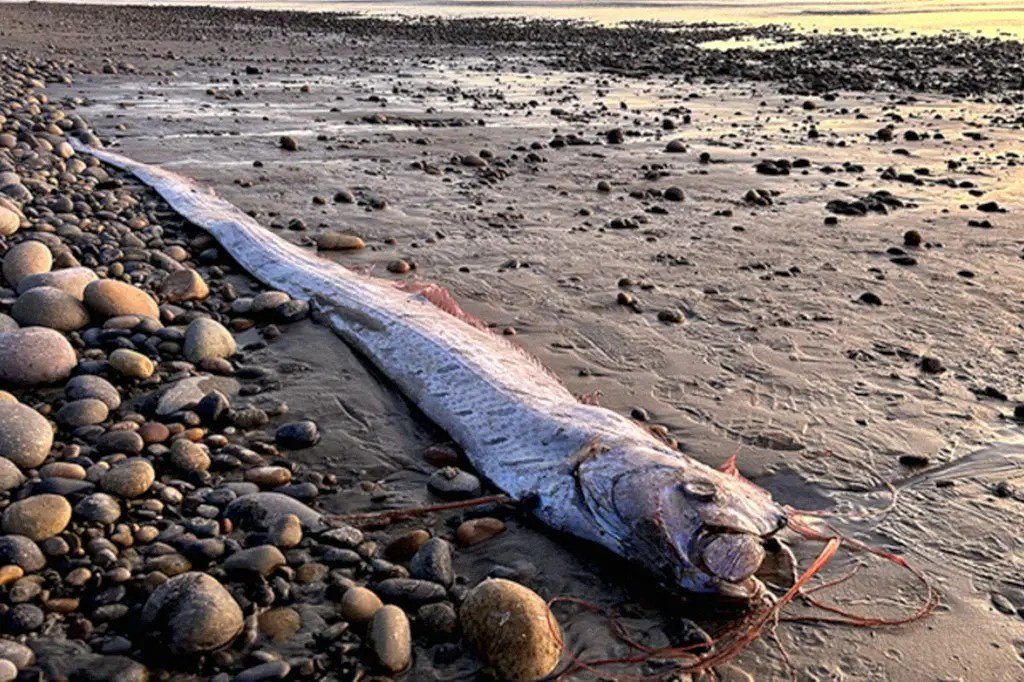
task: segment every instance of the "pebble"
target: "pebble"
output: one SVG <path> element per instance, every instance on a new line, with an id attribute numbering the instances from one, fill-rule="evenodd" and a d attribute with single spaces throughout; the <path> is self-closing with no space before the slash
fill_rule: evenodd
<path id="1" fill-rule="evenodd" d="M 342 616 L 347 621 L 358 623 L 369 621 L 378 610 L 383 607 L 383 601 L 373 592 L 365 587 L 357 586 L 348 589 L 342 596 L 339 608 Z"/>
<path id="2" fill-rule="evenodd" d="M 301 520 L 295 514 L 286 514 L 273 520 L 269 526 L 267 533 L 268 539 L 273 545 L 283 548 L 290 548 L 299 545 L 303 537 Z"/>
<path id="3" fill-rule="evenodd" d="M 74 508 L 75 516 L 85 521 L 107 524 L 113 524 L 121 515 L 121 508 L 119 503 L 113 496 L 103 493 L 93 493 L 77 503 Z"/>
<path id="4" fill-rule="evenodd" d="M 216 650 L 228 644 L 241 632 L 243 625 L 243 614 L 238 604 L 227 590 L 213 577 L 207 574 L 195 572 L 186 572 L 171 578 L 155 589 L 142 608 L 141 621 L 151 638 L 165 646 L 174 654 L 195 654 Z"/>
<path id="5" fill-rule="evenodd" d="M 206 299 L 209 295 L 209 288 L 206 282 L 199 273 L 191 269 L 183 269 L 172 272 L 161 285 L 161 292 L 165 301 L 169 303 L 179 303 L 189 301 L 200 301 Z"/>
<path id="6" fill-rule="evenodd" d="M 40 466 L 49 454 L 53 441 L 53 430 L 48 420 L 30 407 L 20 403 L 5 403 L 0 403 L 0 455 L 22 469 L 31 469 Z"/>
<path id="7" fill-rule="evenodd" d="M 116 280 L 108 279 L 100 279 L 88 284 L 84 290 L 84 301 L 88 308 L 102 317 L 106 318 L 130 315 L 137 315 L 159 319 L 159 310 L 157 304 L 149 294 L 130 284 Z"/>
<path id="8" fill-rule="evenodd" d="M 101 478 L 100 485 L 103 490 L 122 498 L 135 498 L 147 491 L 152 485 L 155 479 L 155 471 L 149 461 L 140 457 L 133 457 L 124 460 L 112 466 Z"/>
<path id="9" fill-rule="evenodd" d="M 84 398 L 69 402 L 57 411 L 55 417 L 58 423 L 65 428 L 72 429 L 88 425 L 99 424 L 106 420 L 109 414 L 109 409 L 103 401 L 93 398 Z"/>
<path id="10" fill-rule="evenodd" d="M 291 481 L 292 477 L 291 471 L 285 467 L 277 466 L 264 466 L 250 469 L 245 472 L 245 480 L 256 484 L 261 487 L 275 487 L 287 484 Z"/>
<path id="11" fill-rule="evenodd" d="M 456 532 L 456 538 L 460 545 L 467 547 L 481 543 L 505 531 L 507 525 L 499 519 L 491 517 L 483 517 L 475 519 L 468 520 L 459 525 Z"/>
<path id="12" fill-rule="evenodd" d="M 23 484 L 26 479 L 17 466 L 10 460 L 4 457 L 0 457 L 0 492 L 6 492 L 16 488 Z M 2 430 L 4 425 L 0 422 L 0 430 Z"/>
<path id="13" fill-rule="evenodd" d="M 384 551 L 384 557 L 391 561 L 407 561 L 413 557 L 423 544 L 430 539 L 430 534 L 426 531 L 422 529 L 416 529 L 401 535 L 389 542 Z"/>
<path id="14" fill-rule="evenodd" d="M 36 327 L 0 333 L 0 382 L 24 386 L 34 386 L 53 383 L 67 379 L 77 364 L 77 357 L 71 345 L 63 335 L 55 330 Z"/>
<path id="15" fill-rule="evenodd" d="M 17 292 L 20 296 L 32 289 L 39 287 L 49 287 L 57 289 L 73 297 L 79 301 L 83 300 L 86 286 L 99 278 L 92 269 L 83 267 L 74 267 L 55 270 L 48 272 L 29 275 L 23 278 L 17 286 Z"/>
<path id="16" fill-rule="evenodd" d="M 452 549 L 450 544 L 442 538 L 432 538 L 423 543 L 411 560 L 409 566 L 410 574 L 413 578 L 430 581 L 448 587 L 454 583 L 455 577 L 452 561 Z"/>
<path id="17" fill-rule="evenodd" d="M 368 630 L 368 640 L 377 661 L 384 670 L 393 674 L 398 673 L 407 668 L 411 661 L 412 650 L 410 626 L 406 614 L 398 607 L 387 605 L 379 609 L 372 618 Z"/>
<path id="18" fill-rule="evenodd" d="M 561 632 L 557 622 L 542 598 L 524 586 L 504 579 L 487 579 L 469 591 L 460 608 L 460 620 L 467 640 L 474 646 L 493 677 L 512 682 L 530 682 L 547 677 L 555 668 L 561 656 Z"/>
<path id="19" fill-rule="evenodd" d="M 29 289 L 17 299 L 11 309 L 11 315 L 21 326 L 41 326 L 65 332 L 78 330 L 88 324 L 90 315 L 83 303 L 71 295 L 53 287 L 43 286 Z"/>
<path id="20" fill-rule="evenodd" d="M 244 670 L 233 678 L 233 682 L 261 682 L 265 680 L 277 680 L 287 678 L 291 672 L 291 666 L 287 661 L 281 660 L 276 660 L 253 666 Z"/>
<path id="21" fill-rule="evenodd" d="M 299 449 L 311 447 L 319 441 L 320 436 L 316 422 L 305 420 L 285 424 L 279 427 L 275 434 L 275 442 L 280 447 L 290 449 Z"/>
<path id="22" fill-rule="evenodd" d="M 45 614 L 39 607 L 32 604 L 18 604 L 6 613 L 4 620 L 4 630 L 7 634 L 18 635 L 26 634 L 37 630 L 42 626 L 45 619 Z"/>
<path id="23" fill-rule="evenodd" d="M 53 256 L 49 248 L 39 241 L 25 241 L 10 248 L 4 256 L 2 266 L 3 277 L 10 285 L 17 287 L 21 280 L 30 275 L 49 272 L 53 263 Z"/>
<path id="24" fill-rule="evenodd" d="M 313 238 L 319 250 L 358 250 L 365 248 L 365 242 L 359 237 L 354 235 L 336 232 L 325 232 L 315 235 Z"/>
<path id="25" fill-rule="evenodd" d="M 443 586 L 429 581 L 409 578 L 388 578 L 377 584 L 375 590 L 378 595 L 384 602 L 414 607 L 427 603 L 445 600 L 447 593 Z"/>
<path id="26" fill-rule="evenodd" d="M 27 573 L 33 573 L 42 570 L 46 565 L 46 560 L 38 545 L 31 539 L 22 535 L 7 534 L 0 537 L 0 564 L 13 564 L 20 567 Z"/>
<path id="27" fill-rule="evenodd" d="M 14 211 L 0 204 L 0 236 L 9 236 L 13 234 L 19 229 L 21 220 L 20 216 Z"/>
<path id="28" fill-rule="evenodd" d="M 321 515 L 298 500 L 280 493 L 268 492 L 259 492 L 239 497 L 227 505 L 224 515 L 242 530 L 266 531 L 271 523 L 281 516 L 291 514 L 296 516 L 306 530 L 322 528 Z M 361 532 L 355 545 L 362 540 Z"/>
<path id="29" fill-rule="evenodd" d="M 211 460 L 209 455 L 204 447 L 186 439 L 178 439 L 171 445 L 170 462 L 177 468 L 183 471 L 205 471 L 210 468 Z"/>
<path id="30" fill-rule="evenodd" d="M 72 512 L 71 506 L 63 496 L 52 494 L 40 494 L 23 499 L 11 504 L 3 513 L 2 526 L 5 533 L 24 536 L 30 540 L 39 541 L 55 536 L 64 530 L 70 521 Z"/>
<path id="31" fill-rule="evenodd" d="M 65 396 L 70 400 L 75 400 L 89 398 L 100 400 L 111 410 L 117 409 L 121 403 L 121 397 L 119 391 L 107 380 L 97 376 L 89 375 L 79 375 L 70 379 L 65 386 Z"/>
<path id="32" fill-rule="evenodd" d="M 453 606 L 445 602 L 422 605 L 416 612 L 416 623 L 431 636 L 442 639 L 450 639 L 457 634 L 459 627 L 458 616 Z"/>
<path id="33" fill-rule="evenodd" d="M 2 639 L 0 642 L 0 658 L 12 663 L 18 670 L 22 670 L 31 666 L 35 663 L 36 658 L 34 653 L 31 648 L 21 643 L 7 639 Z"/>
<path id="34" fill-rule="evenodd" d="M 437 496 L 447 499 L 468 499 L 481 495 L 481 485 L 479 480 L 476 476 L 455 467 L 445 467 L 434 472 L 427 481 L 428 490 Z"/>
<path id="35" fill-rule="evenodd" d="M 265 577 L 269 575 L 278 568 L 286 564 L 286 560 L 283 554 L 273 545 L 259 545 L 235 553 L 226 560 L 223 565 L 226 570 L 247 573 L 256 573 Z"/>
<path id="36" fill-rule="evenodd" d="M 216 358 L 228 358 L 236 352 L 236 343 L 229 330 L 219 323 L 209 318 L 198 318 L 189 324 L 185 335 L 183 353 L 190 362 L 197 364 L 205 359 Z"/>
<path id="37" fill-rule="evenodd" d="M 258 619 L 258 624 L 260 631 L 268 635 L 274 642 L 282 642 L 287 640 L 301 628 L 301 616 L 296 610 L 286 607 L 280 607 L 271 609 L 261 614 Z"/>
<path id="38" fill-rule="evenodd" d="M 124 348 L 120 348 L 113 351 L 108 358 L 108 362 L 113 369 L 123 376 L 134 379 L 145 379 L 151 376 L 155 370 L 155 364 L 148 358 L 139 352 Z"/>

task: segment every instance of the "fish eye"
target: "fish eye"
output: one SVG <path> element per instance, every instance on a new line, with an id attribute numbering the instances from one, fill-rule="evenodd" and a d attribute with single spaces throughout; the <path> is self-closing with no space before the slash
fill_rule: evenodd
<path id="1" fill-rule="evenodd" d="M 685 482 L 680 486 L 684 494 L 692 499 L 703 502 L 710 502 L 716 499 L 718 492 L 716 485 L 710 481 L 703 480 Z"/>

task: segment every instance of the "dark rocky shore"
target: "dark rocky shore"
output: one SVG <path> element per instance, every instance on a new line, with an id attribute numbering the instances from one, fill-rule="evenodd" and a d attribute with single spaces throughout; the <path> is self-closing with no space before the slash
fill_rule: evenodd
<path id="1" fill-rule="evenodd" d="M 1009 425 L 1024 382 L 1017 370 L 1020 198 L 1013 193 L 1024 99 L 1024 47 L 1019 42 L 954 35 L 923 37 L 797 34 L 787 29 L 713 25 L 600 27 L 568 22 L 473 19 L 391 20 L 330 13 L 0 4 L 0 647 L 0 679 L 425 679 L 542 678 L 563 653 L 548 626 L 545 598 L 568 593 L 618 607 L 657 645 L 693 641 L 734 623 L 735 612 L 679 607 L 638 573 L 532 525 L 524 511 L 497 503 L 405 519 L 389 512 L 494 493 L 470 471 L 460 453 L 410 409 L 358 361 L 331 354 L 341 342 L 316 325 L 306 303 L 265 289 L 144 186 L 69 147 L 67 137 L 137 146 L 211 182 L 273 230 L 387 277 L 439 279 L 552 367 L 579 393 L 608 389 L 608 400 L 712 465 L 735 453 L 779 499 L 808 507 L 852 500 L 855 511 L 888 503 L 878 477 L 902 486 L 897 520 L 864 535 L 939 569 L 947 603 L 933 625 L 869 633 L 794 626 L 784 634 L 802 679 L 937 679 L 986 661 L 990 679 L 1015 679 L 1024 601 L 1010 536 L 1024 497 L 1001 470 L 957 478 L 957 457 Z M 599 617 L 581 610 L 561 622 L 569 648 L 598 657 L 628 654 Z M 854 603 L 884 596 L 896 614 L 918 597 L 893 575 L 872 573 L 840 595 Z M 733 680 L 785 678 L 788 666 L 767 645 L 714 674 Z M 740 38 L 796 44 L 779 50 L 701 50 L 705 41 Z M 671 664 L 652 662 L 627 671 L 677 680 Z M 359 456 L 368 434 L 400 432 L 373 442 L 375 461 Z M 341 413 L 353 435 L 323 417 Z M 100 99 L 106 116 L 84 117 Z"/>
<path id="2" fill-rule="evenodd" d="M 198 674 L 218 680 L 357 678 L 406 670 L 412 657 L 411 619 L 418 639 L 442 644 L 439 655 L 458 655 L 459 623 L 484 650 L 496 635 L 490 614 L 506 610 L 502 628 L 534 637 L 524 645 L 508 642 L 489 656 L 498 670 L 521 671 L 530 679 L 548 674 L 561 654 L 546 629 L 546 606 L 536 595 L 507 581 L 490 581 L 470 593 L 452 570 L 453 543 L 470 547 L 504 531 L 504 522 L 482 510 L 454 528 L 448 540 L 417 527 L 384 534 L 360 529 L 314 510 L 319 495 L 339 489 L 336 476 L 294 464 L 288 452 L 313 446 L 321 439 L 317 424 L 288 414 L 288 405 L 262 395 L 280 389 L 288 379 L 251 359 L 309 314 L 308 304 L 260 287 L 227 259 L 210 238 L 185 224 L 162 201 L 133 181 L 74 153 L 66 136 L 100 144 L 83 120 L 46 99 L 43 84 L 68 79 L 68 65 L 2 56 L 0 64 L 0 245 L 4 286 L 0 294 L 0 382 L 0 455 L 2 499 L 0 679 L 145 680 L 151 675 Z M 459 500 L 481 494 L 477 477 L 458 469 L 459 453 L 439 446 L 426 455 L 439 468 L 428 485 L 439 500 Z M 302 627 L 305 654 L 284 656 L 277 649 Z M 388 515 L 361 524 L 388 526 Z"/>

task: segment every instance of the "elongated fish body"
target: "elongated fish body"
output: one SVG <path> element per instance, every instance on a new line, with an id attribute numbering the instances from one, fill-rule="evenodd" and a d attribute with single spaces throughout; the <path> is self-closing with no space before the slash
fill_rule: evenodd
<path id="1" fill-rule="evenodd" d="M 555 529 L 600 544 L 624 558 L 643 564 L 670 584 L 692 591 L 716 591 L 743 597 L 757 590 L 753 575 L 764 556 L 761 540 L 785 525 L 785 513 L 767 494 L 739 478 L 716 471 L 667 447 L 635 422 L 612 411 L 578 402 L 562 383 L 526 353 L 503 338 L 457 318 L 418 293 L 403 290 L 386 281 L 360 275 L 271 234 L 241 210 L 192 181 L 171 172 L 71 140 L 76 149 L 129 172 L 160 194 L 178 213 L 210 233 L 245 270 L 269 286 L 313 303 L 325 323 L 381 370 L 421 410 L 461 445 L 476 470 L 516 500 L 529 500 L 536 516 Z"/>

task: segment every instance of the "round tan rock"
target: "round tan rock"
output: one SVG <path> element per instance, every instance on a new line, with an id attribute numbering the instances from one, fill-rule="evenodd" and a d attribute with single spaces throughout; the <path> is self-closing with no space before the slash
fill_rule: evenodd
<path id="1" fill-rule="evenodd" d="M 202 361 L 214 358 L 228 358 L 236 352 L 237 348 L 234 338 L 229 330 L 219 323 L 209 318 L 199 318 L 192 321 L 187 328 L 184 341 L 183 353 L 190 362 L 197 364 Z"/>
<path id="2" fill-rule="evenodd" d="M 90 316 L 88 311 L 81 301 L 69 294 L 54 287 L 44 286 L 29 289 L 17 299 L 11 309 L 11 315 L 21 326 L 37 326 L 51 328 L 63 332 L 74 331 L 82 328 L 89 322 Z"/>
<path id="3" fill-rule="evenodd" d="M 150 377 L 155 369 L 154 363 L 146 356 L 133 350 L 121 348 L 113 351 L 108 358 L 108 362 L 115 371 L 124 376 L 137 379 L 144 379 Z"/>
<path id="4" fill-rule="evenodd" d="M 170 303 L 176 303 L 203 300 L 209 296 L 209 288 L 202 276 L 193 269 L 183 269 L 172 272 L 162 284 L 161 291 L 166 301 Z"/>
<path id="5" fill-rule="evenodd" d="M 15 233 L 20 228 L 20 216 L 14 211 L 4 206 L 0 205 L 0 235 L 5 236 L 9 236 Z"/>
<path id="6" fill-rule="evenodd" d="M 373 592 L 366 588 L 357 586 L 349 589 L 343 594 L 340 604 L 340 611 L 343 618 L 348 621 L 358 623 L 368 621 L 383 605 L 381 599 Z"/>
<path id="7" fill-rule="evenodd" d="M 365 248 L 365 242 L 359 237 L 354 235 L 336 232 L 323 232 L 312 237 L 320 250 L 358 250 Z"/>
<path id="8" fill-rule="evenodd" d="M 412 652 L 410 627 L 408 617 L 398 606 L 387 605 L 378 610 L 372 618 L 368 628 L 368 638 L 375 657 L 381 668 L 392 674 L 400 672 L 409 666 Z"/>
<path id="9" fill-rule="evenodd" d="M 459 525 L 456 532 L 456 537 L 459 544 L 465 547 L 473 546 L 489 539 L 505 531 L 507 525 L 499 519 L 491 517 L 484 517 L 468 520 Z"/>
<path id="10" fill-rule="evenodd" d="M 547 677 L 558 664 L 561 654 L 561 630 L 543 599 L 531 590 L 514 582 L 502 579 L 488 579 L 479 584 L 468 593 L 460 609 L 460 621 L 467 640 L 475 647 L 491 675 L 497 679 L 513 682 L 530 682 Z"/>
<path id="11" fill-rule="evenodd" d="M 286 484 L 290 482 L 292 478 L 291 471 L 285 467 L 275 466 L 263 466 L 250 469 L 245 472 L 245 479 L 250 482 L 262 487 L 274 487 Z"/>
<path id="12" fill-rule="evenodd" d="M 2 526 L 5 533 L 25 536 L 32 540 L 39 541 L 55 536 L 66 528 L 71 518 L 72 507 L 63 496 L 52 494 L 42 494 L 29 497 L 11 504 L 3 513 Z"/>
<path id="13" fill-rule="evenodd" d="M 205 471 L 210 468 L 211 460 L 204 447 L 185 439 L 178 439 L 172 443 L 170 458 L 172 464 L 183 471 Z"/>
<path id="14" fill-rule="evenodd" d="M 49 272 L 53 263 L 53 256 L 49 249 L 43 243 L 36 241 L 25 241 L 9 249 L 3 259 L 2 269 L 5 280 L 15 288 L 24 277 L 35 274 Z"/>
<path id="15" fill-rule="evenodd" d="M 155 479 L 155 472 L 148 460 L 140 457 L 126 459 L 112 466 L 103 476 L 100 483 L 102 489 L 107 492 L 123 498 L 134 498 L 149 490 Z"/>
<path id="16" fill-rule="evenodd" d="M 60 333 L 54 330 L 40 327 L 31 327 L 0 333 L 0 382 L 24 386 L 31 386 L 53 383 L 67 379 L 77 362 L 77 357 L 74 350 L 66 338 Z"/>
<path id="17" fill-rule="evenodd" d="M 48 420 L 35 410 L 22 403 L 0 403 L 0 457 L 4 457 L 22 469 L 35 468 L 42 464 L 49 454 L 53 441 L 53 430 Z"/>
<path id="18" fill-rule="evenodd" d="M 147 600 L 141 614 L 141 619 L 147 635 L 176 654 L 193 654 L 215 650 L 227 645 L 241 632 L 243 625 L 243 614 L 238 604 L 227 590 L 214 578 L 204 573 L 188 572 L 173 577 L 157 587 Z"/>
<path id="19" fill-rule="evenodd" d="M 103 317 L 115 317 L 125 315 L 141 315 L 153 318 L 159 319 L 159 310 L 155 301 L 145 292 L 130 284 L 116 280 L 108 279 L 102 279 L 90 283 L 84 289 L 84 300 L 89 309 Z"/>

